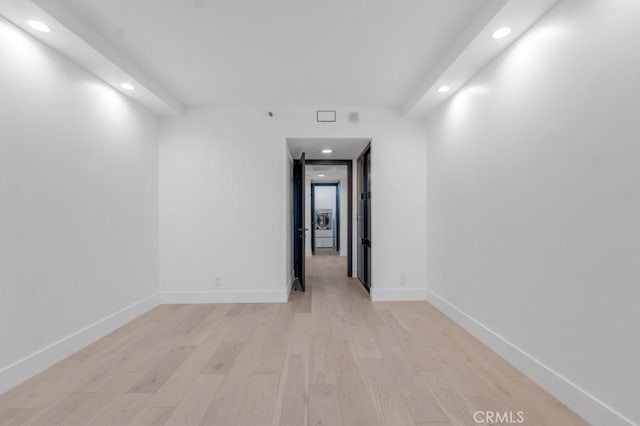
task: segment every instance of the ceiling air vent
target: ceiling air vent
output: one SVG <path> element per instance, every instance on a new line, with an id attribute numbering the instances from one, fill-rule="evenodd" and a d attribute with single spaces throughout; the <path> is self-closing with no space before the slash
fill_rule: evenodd
<path id="1" fill-rule="evenodd" d="M 336 111 L 318 110 L 317 113 L 317 122 L 336 122 Z"/>

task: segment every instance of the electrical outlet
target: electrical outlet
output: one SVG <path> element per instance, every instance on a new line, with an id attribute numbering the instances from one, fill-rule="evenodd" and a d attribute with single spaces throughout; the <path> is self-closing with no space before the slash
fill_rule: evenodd
<path id="1" fill-rule="evenodd" d="M 401 274 L 399 282 L 400 287 L 401 286 L 405 286 L 406 284 L 406 278 L 404 274 Z"/>
<path id="2" fill-rule="evenodd" d="M 218 287 L 223 287 L 222 278 L 220 276 L 216 276 L 215 279 L 215 287 L 220 288 Z"/>

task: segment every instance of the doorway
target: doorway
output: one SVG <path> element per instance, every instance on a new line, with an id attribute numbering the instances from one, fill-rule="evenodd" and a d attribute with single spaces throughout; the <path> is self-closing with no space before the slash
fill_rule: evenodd
<path id="1" fill-rule="evenodd" d="M 355 279 L 357 272 L 357 256 L 360 240 L 358 239 L 356 209 L 358 198 L 356 183 L 356 160 L 366 147 L 370 145 L 371 138 L 287 138 L 292 180 L 288 199 L 293 204 L 290 209 L 291 251 L 289 266 L 291 288 L 311 292 L 314 285 L 335 285 L 340 282 L 348 287 L 356 286 L 362 292 L 360 281 Z M 341 198 L 328 208 L 322 209 L 316 202 L 316 192 L 331 188 L 335 199 L 336 183 Z M 339 168 L 342 170 L 340 179 L 335 178 L 332 172 Z M 327 283 L 326 277 L 333 277 L 332 284 Z M 322 183 L 331 185 L 311 185 L 311 183 Z M 331 256 L 316 256 L 319 254 L 331 254 Z M 329 174 L 318 169 L 330 170 Z M 319 179 L 322 173 L 324 179 Z M 336 215 L 339 208 L 340 215 Z"/>
<path id="2" fill-rule="evenodd" d="M 340 255 L 341 229 L 341 188 L 340 181 L 336 182 L 315 182 L 311 179 L 311 191 L 310 195 L 311 209 L 311 254 L 315 256 L 317 254 Z"/>
<path id="3" fill-rule="evenodd" d="M 353 169 L 352 160 L 333 159 L 329 160 L 306 160 L 305 165 L 307 169 L 314 167 L 346 167 L 346 204 L 347 210 L 345 223 L 346 221 L 346 255 L 347 259 L 346 266 L 346 277 L 353 277 L 353 245 L 352 241 L 353 229 L 352 221 L 353 209 Z M 311 254 L 314 255 L 317 248 L 317 240 L 315 239 L 317 232 L 316 226 L 317 224 L 314 219 L 315 211 L 315 204 L 311 208 L 311 250 Z M 336 243 L 339 250 L 344 245 L 342 241 L 338 235 Z M 318 187 L 322 188 L 322 182 L 314 182 L 311 178 L 311 188 L 314 188 L 313 184 L 316 183 Z M 339 198 L 336 203 L 340 205 Z M 314 201 L 313 195 L 310 201 Z M 344 226 L 341 223 L 337 226 Z M 339 190 L 342 185 L 338 185 Z M 319 175 L 324 173 L 315 173 Z M 345 206 L 340 206 L 341 209 Z"/>
<path id="4" fill-rule="evenodd" d="M 292 193 L 292 219 L 294 287 L 297 283 L 300 290 L 305 291 L 305 285 L 306 273 L 305 268 L 307 240 L 307 232 L 311 229 L 311 240 L 316 247 L 312 249 L 312 255 L 317 247 L 315 239 L 316 235 L 316 223 L 313 218 L 307 222 L 307 211 L 315 212 L 315 206 L 306 206 L 306 172 L 308 166 L 346 166 L 346 201 L 347 206 L 346 219 L 346 270 L 346 277 L 353 277 L 353 227 L 351 218 L 353 214 L 353 160 L 307 160 L 303 151 L 298 158 L 293 160 Z M 337 237 L 336 245 L 338 249 L 344 245 L 341 238 Z M 315 193 L 315 185 L 313 189 Z M 336 225 L 339 227 L 344 225 Z"/>

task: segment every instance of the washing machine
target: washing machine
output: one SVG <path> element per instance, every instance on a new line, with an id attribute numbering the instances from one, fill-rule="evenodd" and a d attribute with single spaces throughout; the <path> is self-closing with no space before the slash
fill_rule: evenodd
<path id="1" fill-rule="evenodd" d="M 333 224 L 333 210 L 329 209 L 316 209 L 315 214 L 315 243 L 316 247 L 334 247 Z"/>

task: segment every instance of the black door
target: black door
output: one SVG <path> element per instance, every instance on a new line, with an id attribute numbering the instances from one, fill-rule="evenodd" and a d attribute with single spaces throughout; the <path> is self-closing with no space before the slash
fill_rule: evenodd
<path id="1" fill-rule="evenodd" d="M 357 274 L 359 279 L 366 289 L 370 292 L 371 272 L 371 205 L 370 207 L 371 193 L 370 164 L 370 147 L 367 147 L 363 153 L 358 159 L 357 165 L 358 177 L 358 198 L 357 213 L 358 235 L 358 251 Z"/>
<path id="2" fill-rule="evenodd" d="M 311 182 L 311 194 L 310 198 L 311 208 L 311 239 L 310 246 L 311 244 L 311 251 L 312 255 L 315 255 L 316 249 L 316 222 L 315 211 L 316 213 L 315 204 L 315 184 Z"/>
<path id="3" fill-rule="evenodd" d="M 294 160 L 293 169 L 293 240 L 294 251 L 293 260 L 295 277 L 300 284 L 301 290 L 305 292 L 305 241 L 306 237 L 305 216 L 305 155 L 303 152 L 299 160 Z"/>

